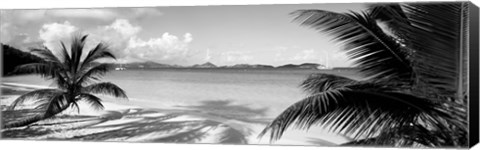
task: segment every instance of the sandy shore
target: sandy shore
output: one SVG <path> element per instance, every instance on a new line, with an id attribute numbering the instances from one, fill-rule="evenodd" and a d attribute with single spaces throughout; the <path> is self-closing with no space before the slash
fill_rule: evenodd
<path id="1" fill-rule="evenodd" d="M 79 103 L 80 107 L 80 111 L 69 109 L 63 113 L 54 118 L 41 121 L 25 127 L 2 129 L 2 138 L 15 139 L 52 140 L 76 140 L 99 141 L 155 142 L 170 143 L 208 143 L 231 144 L 270 144 L 268 136 L 258 139 L 258 134 L 270 120 L 248 116 L 255 111 L 250 110 L 242 111 L 245 108 L 214 107 L 217 106 L 223 106 L 221 101 L 211 103 L 217 103 L 208 107 L 197 106 L 185 107 L 173 107 L 161 109 L 155 108 L 144 108 L 125 102 L 121 103 L 110 101 L 104 101 L 105 110 L 94 110 L 84 103 Z M 287 145 L 310 145 L 333 146 L 346 141 L 346 139 L 341 137 L 332 135 L 319 130 L 312 130 L 307 133 L 304 131 L 298 131 L 286 132 L 284 138 L 272 144 Z M 3 122 L 13 121 L 29 115 L 27 111 L 16 110 L 10 111 L 4 109 L 21 94 L 41 87 L 27 85 L 2 83 L 2 94 L 0 97 L 0 103 L 2 106 L 2 118 Z M 28 104 L 23 109 L 29 109 Z"/>

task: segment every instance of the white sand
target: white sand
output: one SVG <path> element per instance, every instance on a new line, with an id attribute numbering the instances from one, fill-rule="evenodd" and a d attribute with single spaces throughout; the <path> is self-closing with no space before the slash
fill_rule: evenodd
<path id="1" fill-rule="evenodd" d="M 59 115 L 55 118 L 41 121 L 26 127 L 13 128 L 2 130 L 3 138 L 42 139 L 71 140 L 116 141 L 147 142 L 202 143 L 249 144 L 270 144 L 268 134 L 261 139 L 257 138 L 258 134 L 265 127 L 266 123 L 254 123 L 214 116 L 202 115 L 179 108 L 169 111 L 161 111 L 157 109 L 147 109 L 132 105 L 127 102 L 123 104 L 116 103 L 109 101 L 102 101 L 105 109 L 100 111 L 92 109 L 85 103 L 79 102 L 80 111 L 69 109 Z M 314 129 L 307 132 L 305 131 L 292 130 L 285 133 L 283 138 L 272 144 L 285 145 L 314 145 L 331 146 L 349 141 L 342 137 L 327 133 L 320 129 Z M 40 88 L 26 85 L 13 84 L 2 84 L 2 88 L 12 88 L 20 90 Z M 9 96 L 1 96 L 0 105 L 9 105 L 19 95 L 13 95 Z"/>

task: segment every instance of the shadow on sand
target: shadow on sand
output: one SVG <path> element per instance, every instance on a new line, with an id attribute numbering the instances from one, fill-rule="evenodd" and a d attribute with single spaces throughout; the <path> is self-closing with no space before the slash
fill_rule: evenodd
<path id="1" fill-rule="evenodd" d="M 184 109 L 181 109 L 188 112 L 194 113 L 198 115 L 201 114 L 206 115 L 212 117 L 217 117 L 225 119 L 243 121 L 243 122 L 254 123 L 267 124 L 270 120 L 263 118 L 265 114 L 268 109 L 264 108 L 257 109 L 251 108 L 246 105 L 242 105 L 232 104 L 232 100 L 206 100 L 200 102 L 200 105 L 177 106 Z"/>
<path id="2" fill-rule="evenodd" d="M 253 134 L 251 129 L 244 124 L 249 123 L 265 124 L 267 121 L 258 118 L 263 116 L 267 109 L 252 109 L 248 107 L 240 105 L 232 105 L 230 100 L 220 100 L 218 101 L 202 101 L 200 105 L 188 106 L 179 106 L 180 109 L 130 109 L 119 111 L 106 111 L 102 116 L 74 116 L 66 115 L 44 120 L 26 127 L 4 129 L 2 132 L 2 138 L 17 138 L 63 140 L 111 141 L 153 142 L 176 143 L 214 143 L 245 144 L 249 143 L 245 137 Z M 182 116 L 189 116 L 203 119 L 174 119 Z M 8 116 L 16 118 L 22 116 Z M 21 113 L 27 116 L 28 113 Z"/>

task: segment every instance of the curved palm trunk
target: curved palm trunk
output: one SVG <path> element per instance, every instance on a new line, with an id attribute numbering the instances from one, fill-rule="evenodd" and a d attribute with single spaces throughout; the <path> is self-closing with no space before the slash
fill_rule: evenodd
<path id="1" fill-rule="evenodd" d="M 45 119 L 43 115 L 34 115 L 36 116 L 32 117 L 19 121 L 11 122 L 12 123 L 7 123 L 1 127 L 4 128 L 12 128 L 25 126 L 39 121 Z"/>
<path id="2" fill-rule="evenodd" d="M 39 121 L 47 119 L 52 117 L 62 112 L 67 109 L 70 105 L 68 105 L 70 104 L 66 105 L 59 111 L 53 114 L 48 115 L 38 114 L 32 117 L 30 117 L 26 119 L 9 123 L 4 124 L 1 128 L 3 129 L 8 128 L 13 128 L 25 126 L 35 123 Z"/>

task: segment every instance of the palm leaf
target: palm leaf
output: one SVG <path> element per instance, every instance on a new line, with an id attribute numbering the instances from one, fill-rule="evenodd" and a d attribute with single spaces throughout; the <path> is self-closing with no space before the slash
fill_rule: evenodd
<path id="1" fill-rule="evenodd" d="M 76 84 L 81 84 L 79 85 L 86 84 L 88 81 L 93 80 L 98 80 L 101 76 L 105 75 L 105 74 L 111 67 L 111 65 L 109 64 L 99 64 L 97 65 L 92 67 L 88 69 L 84 72 L 82 72 L 80 76 L 76 82 Z"/>
<path id="2" fill-rule="evenodd" d="M 33 100 L 35 101 L 47 98 L 53 95 L 58 93 L 62 93 L 63 91 L 56 89 L 38 89 L 40 90 L 35 90 L 24 94 L 19 97 L 13 101 L 9 108 L 10 110 L 14 110 L 19 104 L 23 104 L 25 101 L 29 100 Z"/>
<path id="3" fill-rule="evenodd" d="M 397 23 L 402 23 L 409 24 L 409 20 L 402 7 L 400 4 L 393 3 L 391 4 L 368 4 L 368 8 L 371 13 L 371 17 L 379 20 L 382 21 L 396 24 Z"/>
<path id="4" fill-rule="evenodd" d="M 391 37 L 384 33 L 380 27 L 376 24 L 375 20 L 365 13 L 359 14 L 353 12 L 350 14 L 342 14 L 320 10 L 300 10 L 291 13 L 297 17 L 293 20 L 299 21 L 303 25 L 309 26 L 319 31 L 328 33 L 334 36 L 336 40 L 345 43 L 345 50 L 350 58 L 355 59 L 355 63 L 361 68 L 361 72 L 370 77 L 379 78 L 398 78 L 404 80 L 410 80 L 412 75 L 412 70 L 411 65 L 407 57 L 408 56 L 399 44 Z"/>
<path id="5" fill-rule="evenodd" d="M 387 25 L 388 29 L 389 35 L 396 37 L 396 40 L 402 43 L 409 42 L 410 36 L 408 33 L 410 33 L 411 25 L 409 18 L 408 18 L 400 4 L 369 4 L 369 10 L 372 18 L 373 18 L 381 23 L 383 23 Z M 408 51 L 411 52 L 413 51 Z"/>
<path id="6" fill-rule="evenodd" d="M 420 144 L 428 147 L 433 146 L 440 145 L 444 144 L 445 138 L 443 135 L 438 135 L 434 132 L 432 132 L 420 125 L 411 124 L 411 125 L 402 126 L 402 127 L 393 128 L 387 131 L 383 132 L 379 135 L 375 137 L 365 139 L 355 140 L 341 145 L 360 145 L 383 146 L 400 146 L 404 147 L 409 146 L 415 146 L 415 144 Z"/>
<path id="7" fill-rule="evenodd" d="M 77 72 L 80 65 L 81 57 L 83 53 L 83 49 L 85 44 L 85 41 L 88 35 L 84 35 L 78 34 L 73 36 L 71 44 L 71 64 L 70 64 L 72 68 L 71 67 L 71 72 L 72 74 Z"/>
<path id="8" fill-rule="evenodd" d="M 127 98 L 127 97 L 124 90 L 120 88 L 116 85 L 112 83 L 108 82 L 101 82 L 103 83 L 98 83 L 87 86 L 82 89 L 82 92 L 85 93 L 101 94 L 110 95 L 116 97 L 123 98 Z"/>
<path id="9" fill-rule="evenodd" d="M 101 101 L 102 101 L 101 99 L 93 95 L 87 93 L 83 93 L 79 95 L 79 97 L 82 101 L 83 100 L 88 103 L 92 107 L 96 110 L 103 110 L 104 108 L 104 107 Z"/>
<path id="10" fill-rule="evenodd" d="M 299 129 L 307 129 L 316 124 L 322 124 L 325 126 L 330 126 L 330 130 L 336 133 L 348 135 L 354 138 L 371 137 L 376 135 L 381 131 L 385 131 L 391 128 L 405 125 L 414 122 L 418 116 L 426 116 L 431 120 L 424 120 L 435 123 L 431 123 L 446 129 L 445 124 L 438 124 L 438 116 L 448 115 L 441 112 L 437 109 L 436 104 L 428 100 L 405 94 L 386 90 L 384 91 L 378 88 L 366 88 L 369 86 L 357 86 L 363 88 L 357 89 L 352 89 L 348 87 L 321 92 L 308 97 L 292 105 L 283 112 L 270 124 L 261 132 L 260 137 L 271 131 L 270 137 L 272 141 L 279 139 L 288 127 L 293 126 Z"/>
<path id="11" fill-rule="evenodd" d="M 463 140 L 457 137 L 453 136 L 457 131 L 451 132 L 453 131 L 435 130 L 430 130 L 419 124 L 410 124 L 405 126 L 394 128 L 386 131 L 375 137 L 365 139 L 355 140 L 341 145 L 364 145 L 379 146 L 383 145 L 388 146 L 400 146 L 405 147 L 410 146 L 437 147 L 441 146 L 450 145 L 458 145 L 455 143 Z"/>
<path id="12" fill-rule="evenodd" d="M 307 79 L 302 82 L 300 86 L 304 89 L 303 90 L 308 92 L 310 94 L 314 94 L 326 91 L 343 87 L 347 85 L 350 85 L 360 83 L 357 81 L 341 76 L 330 74 L 319 73 L 315 73 L 308 76 Z"/>
<path id="13" fill-rule="evenodd" d="M 109 58 L 116 59 L 116 57 L 111 53 L 108 45 L 103 43 L 99 43 L 94 49 L 90 50 L 86 57 L 85 58 L 82 64 L 81 70 L 89 65 L 93 62 L 99 59 L 105 58 Z"/>
<path id="14" fill-rule="evenodd" d="M 70 66 L 71 62 L 71 56 L 70 56 L 66 47 L 64 43 L 65 42 L 60 42 L 62 47 L 61 49 L 61 53 L 63 58 L 63 64 L 67 65 L 65 66 Z"/>
<path id="15" fill-rule="evenodd" d="M 77 113 L 80 113 L 80 108 L 77 102 L 75 101 L 71 101 L 72 104 L 71 107 L 74 108 L 74 106 L 77 111 Z"/>
<path id="16" fill-rule="evenodd" d="M 49 96 L 49 98 L 45 100 L 39 101 L 38 105 L 35 108 L 35 109 L 40 110 L 44 110 L 44 118 L 49 118 L 59 113 L 60 113 L 69 107 L 71 103 L 67 99 L 68 94 L 63 92 L 61 93 L 57 93 Z"/>
<path id="17" fill-rule="evenodd" d="M 341 88 L 346 88 L 359 89 L 366 88 L 374 90 L 376 87 L 379 91 L 386 90 L 400 92 L 410 92 L 410 86 L 397 82 L 390 80 L 392 79 L 376 80 L 377 79 L 362 81 L 358 81 L 345 77 L 337 75 L 332 74 L 316 73 L 312 74 L 305 80 L 300 85 L 302 89 L 312 95 L 326 91 Z"/>
<path id="18" fill-rule="evenodd" d="M 53 52 L 46 47 L 42 48 L 44 49 L 33 49 L 32 48 L 31 53 L 41 58 L 45 61 L 61 64 L 61 61 L 57 58 Z"/>
<path id="19" fill-rule="evenodd" d="M 420 82 L 417 87 L 419 91 L 424 92 L 418 94 L 431 95 L 442 95 L 445 97 L 454 97 L 459 86 L 460 82 L 459 72 L 460 72 L 459 62 L 461 45 L 460 40 L 464 37 L 461 37 L 461 24 L 462 14 L 461 8 L 461 3 L 424 4 L 408 4 L 402 5 L 411 23 L 411 28 L 405 32 L 410 35 L 410 42 L 408 46 L 416 50 L 414 58 L 415 62 L 414 70 L 416 71 Z"/>
<path id="20" fill-rule="evenodd" d="M 57 75 L 54 79 L 53 77 L 54 82 L 57 86 L 58 88 L 63 89 L 67 89 L 71 86 L 69 82 L 68 73 L 64 72 L 66 71 L 64 70 L 60 72 L 57 72 Z"/>
<path id="21" fill-rule="evenodd" d="M 62 70 L 62 66 L 58 65 L 57 63 L 47 62 L 41 62 L 39 63 L 32 63 L 21 65 L 15 68 L 14 72 L 17 73 L 33 73 L 41 75 L 43 77 L 49 77 L 54 78 L 58 76 L 59 75 L 58 72 Z"/>

